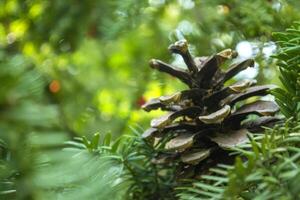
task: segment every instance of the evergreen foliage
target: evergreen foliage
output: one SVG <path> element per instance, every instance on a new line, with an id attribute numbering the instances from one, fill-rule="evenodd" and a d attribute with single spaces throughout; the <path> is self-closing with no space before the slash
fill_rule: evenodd
<path id="1" fill-rule="evenodd" d="M 273 93 L 277 99 L 277 103 L 280 105 L 282 113 L 288 118 L 294 118 L 292 119 L 299 122 L 300 112 L 300 78 L 299 76 L 300 70 L 299 66 L 300 62 L 300 23 L 295 23 L 292 27 L 283 32 L 273 33 L 274 37 L 277 41 L 277 43 L 280 47 L 279 52 L 273 56 L 279 60 L 278 65 L 280 71 L 280 75 L 279 77 L 283 86 L 283 90 L 279 88 L 273 91 Z"/>
<path id="2" fill-rule="evenodd" d="M 61 147 L 62 142 L 68 139 L 67 135 L 63 132 L 59 122 L 59 117 L 57 108 L 54 104 L 49 104 L 45 95 L 46 80 L 32 65 L 30 61 L 20 54 L 11 55 L 4 51 L 1 51 L 0 63 L 1 67 L 0 73 L 1 95 L 0 102 L 1 108 L 0 119 L 1 117 L 0 127 L 1 149 L 0 153 L 1 163 L 1 171 L 0 173 L 1 179 L 0 189 L 2 198 L 11 199 L 14 197 L 18 199 L 31 199 L 37 191 L 34 183 L 30 180 L 35 177 L 35 170 L 40 164 L 38 156 L 39 150 L 50 151 Z M 16 190 L 21 191 L 16 194 Z"/>

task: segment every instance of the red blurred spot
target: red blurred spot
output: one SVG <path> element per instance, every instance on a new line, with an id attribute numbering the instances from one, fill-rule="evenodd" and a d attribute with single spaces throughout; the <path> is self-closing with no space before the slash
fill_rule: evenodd
<path id="1" fill-rule="evenodd" d="M 49 88 L 49 90 L 53 93 L 57 93 L 61 88 L 60 84 L 58 80 L 54 80 L 50 83 Z"/>
<path id="2" fill-rule="evenodd" d="M 139 97 L 136 103 L 138 108 L 139 107 L 140 107 L 146 103 L 146 99 L 142 96 L 140 97 Z"/>

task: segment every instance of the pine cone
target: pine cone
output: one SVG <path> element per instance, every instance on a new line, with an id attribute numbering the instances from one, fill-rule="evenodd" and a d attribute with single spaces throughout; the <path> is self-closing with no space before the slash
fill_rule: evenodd
<path id="1" fill-rule="evenodd" d="M 268 90 L 273 88 L 273 85 L 254 86 L 257 82 L 254 80 L 242 80 L 228 86 L 224 86 L 224 83 L 246 68 L 254 66 L 254 59 L 248 59 L 236 64 L 232 64 L 225 72 L 219 68 L 225 61 L 233 59 L 237 56 L 237 52 L 228 49 L 209 57 L 199 57 L 193 58 L 188 49 L 188 44 L 184 39 L 173 44 L 168 49 L 173 53 L 181 55 L 187 67 L 187 71 L 172 66 L 159 60 L 153 59 L 150 62 L 150 66 L 155 69 L 169 74 L 177 78 L 187 85 L 189 89 L 170 95 L 152 99 L 141 107 L 146 111 L 151 111 L 159 108 L 164 111 L 168 111 L 167 114 L 151 121 L 151 127 L 143 133 L 142 137 L 150 141 L 155 145 L 156 141 L 164 141 L 168 138 L 170 138 L 165 144 L 163 152 L 156 157 L 153 161 L 159 164 L 166 163 L 177 160 L 180 166 L 179 174 L 186 174 L 190 168 L 195 169 L 202 170 L 204 163 L 217 163 L 221 160 L 223 156 L 227 157 L 226 149 L 233 147 L 248 140 L 247 133 L 261 131 L 263 126 L 271 126 L 280 120 L 273 116 L 279 109 L 275 102 L 259 100 L 246 104 L 242 102 L 247 99 L 254 96 L 262 96 L 267 94 Z M 251 114 L 258 116 L 250 120 L 246 118 Z"/>

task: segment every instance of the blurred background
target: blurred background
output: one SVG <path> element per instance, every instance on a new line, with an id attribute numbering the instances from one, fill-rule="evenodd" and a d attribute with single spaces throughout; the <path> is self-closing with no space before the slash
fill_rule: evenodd
<path id="1" fill-rule="evenodd" d="M 66 140 L 75 136 L 90 135 L 98 131 L 106 133 L 110 132 L 115 136 L 131 132 L 130 127 L 138 126 L 146 129 L 151 118 L 161 113 L 155 112 L 149 114 L 140 109 L 141 105 L 151 98 L 181 90 L 183 85 L 170 77 L 153 71 L 148 66 L 149 59 L 157 58 L 181 67 L 185 67 L 181 58 L 170 54 L 167 49 L 168 45 L 177 40 L 185 38 L 189 41 L 193 55 L 202 56 L 212 54 L 226 48 L 237 49 L 240 59 L 255 57 L 256 67 L 239 74 L 237 78 L 257 78 L 260 83 L 270 83 L 279 84 L 276 74 L 275 60 L 269 57 L 276 49 L 276 45 L 272 40 L 272 32 L 281 31 L 290 26 L 294 20 L 300 20 L 300 0 L 294 0 L 149 0 L 124 0 L 120 1 L 88 0 L 0 0 L 0 137 L 10 145 L 17 146 L 19 140 L 37 132 L 50 132 L 55 135 L 54 139 Z M 40 134 L 44 141 L 51 141 L 51 136 Z"/>

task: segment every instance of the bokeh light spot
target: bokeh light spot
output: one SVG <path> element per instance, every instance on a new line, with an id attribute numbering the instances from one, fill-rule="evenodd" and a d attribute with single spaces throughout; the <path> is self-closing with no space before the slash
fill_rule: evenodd
<path id="1" fill-rule="evenodd" d="M 236 47 L 236 51 L 237 51 L 240 57 L 245 58 L 249 58 L 253 56 L 253 49 L 251 43 L 247 41 L 242 41 L 238 43 Z"/>

